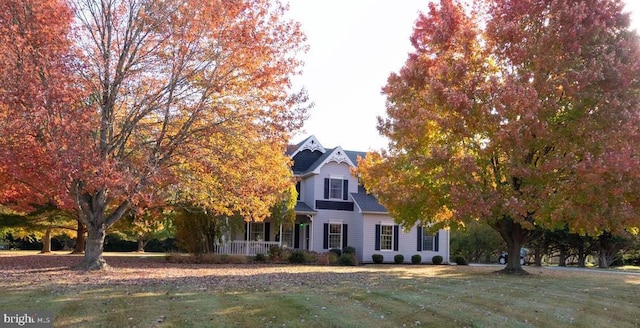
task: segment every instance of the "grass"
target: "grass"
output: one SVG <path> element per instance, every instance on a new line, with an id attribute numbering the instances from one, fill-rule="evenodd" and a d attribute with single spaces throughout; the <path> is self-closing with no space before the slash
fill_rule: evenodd
<path id="1" fill-rule="evenodd" d="M 606 271 L 566 271 L 529 267 L 530 276 L 506 276 L 493 273 L 500 267 L 405 265 L 368 265 L 356 267 L 269 265 L 194 265 L 164 263 L 157 258 L 141 258 L 139 254 L 126 258 L 108 258 L 114 268 L 108 272 L 90 273 L 67 270 L 48 263 L 40 266 L 33 264 L 47 255 L 27 255 L 25 259 L 33 258 L 31 264 L 20 258 L 21 265 L 34 268 L 15 267 L 5 270 L 4 264 L 10 259 L 0 252 L 0 270 L 7 278 L 0 302 L 1 311 L 45 310 L 55 313 L 54 323 L 57 327 L 382 327 L 640 327 L 640 275 L 615 273 Z"/>

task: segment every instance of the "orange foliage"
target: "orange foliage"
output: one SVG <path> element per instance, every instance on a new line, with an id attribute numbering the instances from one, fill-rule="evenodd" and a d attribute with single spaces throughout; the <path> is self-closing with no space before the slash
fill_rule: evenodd
<path id="1" fill-rule="evenodd" d="M 51 202 L 62 208 L 76 211 L 88 228 L 87 257 L 100 253 L 104 230 L 124 215 L 133 206 L 150 206 L 173 197 L 196 202 L 221 214 L 242 213 L 252 218 L 263 218 L 274 200 L 272 193 L 281 191 L 291 182 L 285 173 L 288 160 L 282 155 L 290 133 L 301 126 L 308 107 L 305 91 L 291 91 L 290 76 L 299 73 L 301 64 L 295 56 L 306 49 L 305 38 L 296 23 L 282 18 L 286 8 L 277 1 L 258 0 L 204 1 L 182 0 L 146 1 L 122 0 L 105 2 L 52 0 L 46 1 L 10 0 L 0 3 L 0 48 L 2 55 L 0 72 L 1 148 L 0 178 L 4 183 L 0 195 L 3 201 L 23 204 Z"/>
<path id="2" fill-rule="evenodd" d="M 536 1 L 497 0 L 477 2 L 475 8 L 465 8 L 453 0 L 442 0 L 439 5 L 430 4 L 428 12 L 419 16 L 411 39 L 415 48 L 399 73 L 392 73 L 383 91 L 388 101 L 387 118 L 379 118 L 379 131 L 390 139 L 389 150 L 371 154 L 360 162 L 359 172 L 367 189 L 374 193 L 403 225 L 434 222 L 447 226 L 480 218 L 503 232 L 506 239 L 514 237 L 518 244 L 527 239 L 528 230 L 538 227 L 553 228 L 567 224 L 575 231 L 597 235 L 603 230 L 616 231 L 640 226 L 640 179 L 640 118 L 638 108 L 640 101 L 640 56 L 638 35 L 628 29 L 629 15 L 622 13 L 623 5 L 620 1 L 576 1 L 572 0 Z M 443 208 L 451 211 L 451 216 L 443 215 Z M 516 225 L 518 236 L 510 235 Z"/>

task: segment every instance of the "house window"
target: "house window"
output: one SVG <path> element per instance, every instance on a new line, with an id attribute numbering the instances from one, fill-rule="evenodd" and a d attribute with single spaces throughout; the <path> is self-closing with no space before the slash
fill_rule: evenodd
<path id="1" fill-rule="evenodd" d="M 250 223 L 249 232 L 249 241 L 264 241 L 265 239 L 265 230 L 264 223 L 260 222 L 252 222 Z"/>
<path id="2" fill-rule="evenodd" d="M 296 185 L 295 186 L 297 194 L 297 200 L 301 200 L 301 195 L 300 197 L 301 189 L 301 181 L 297 181 Z"/>
<path id="3" fill-rule="evenodd" d="M 380 231 L 380 250 L 393 250 L 393 226 L 389 225 L 382 225 Z"/>
<path id="4" fill-rule="evenodd" d="M 422 250 L 427 251 L 434 251 L 435 240 L 435 236 L 429 234 L 428 232 L 425 228 L 421 228 L 423 229 L 422 240 Z"/>
<path id="5" fill-rule="evenodd" d="M 340 249 L 342 248 L 342 224 L 329 224 L 329 241 L 328 248 L 331 249 L 335 248 Z"/>
<path id="6" fill-rule="evenodd" d="M 341 179 L 337 179 L 331 178 L 330 180 L 329 195 L 331 199 L 342 199 L 343 197 L 343 188 L 342 190 L 343 184 L 343 180 Z"/>
<path id="7" fill-rule="evenodd" d="M 294 229 L 293 224 L 284 224 L 282 229 L 282 238 L 281 242 L 283 247 L 294 247 L 294 239 L 293 241 L 294 235 Z"/>
<path id="8" fill-rule="evenodd" d="M 375 241 L 375 250 L 386 250 L 399 251 L 399 225 L 389 225 L 375 224 L 375 235 L 372 237 Z"/>

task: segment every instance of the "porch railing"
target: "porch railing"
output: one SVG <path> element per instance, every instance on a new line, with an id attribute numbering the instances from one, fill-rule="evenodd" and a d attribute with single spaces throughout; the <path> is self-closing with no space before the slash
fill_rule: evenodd
<path id="1" fill-rule="evenodd" d="M 280 243 L 276 241 L 250 241 L 237 240 L 233 241 L 229 241 L 222 244 L 218 244 L 214 245 L 214 252 L 220 254 L 237 255 L 241 255 L 254 256 L 257 254 L 263 254 L 267 255 L 271 246 L 279 246 Z"/>

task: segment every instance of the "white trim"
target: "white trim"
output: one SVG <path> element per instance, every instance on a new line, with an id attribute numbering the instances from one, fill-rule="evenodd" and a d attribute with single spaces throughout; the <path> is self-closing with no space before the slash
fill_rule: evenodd
<path id="1" fill-rule="evenodd" d="M 335 162 L 339 164 L 342 163 L 346 163 L 352 167 L 355 167 L 355 165 L 349 158 L 346 154 L 344 150 L 339 146 L 332 151 L 332 152 L 323 162 L 319 164 L 315 170 L 314 169 L 313 173 L 318 174 L 320 174 L 320 169 L 326 164 L 330 162 Z"/>
<path id="2" fill-rule="evenodd" d="M 328 188 L 329 195 L 328 199 L 341 200 L 343 200 L 344 191 L 344 183 L 345 179 L 342 177 L 337 177 L 331 176 L 327 179 L 329 179 L 329 183 Z M 340 181 L 340 192 L 338 197 L 333 197 L 333 195 L 332 191 L 336 190 L 337 192 L 337 188 L 332 188 L 332 180 Z"/>
<path id="3" fill-rule="evenodd" d="M 329 221 L 328 225 L 327 245 L 329 250 L 330 249 L 337 248 L 342 249 L 344 234 L 344 223 L 338 223 Z M 339 247 L 331 247 L 331 236 L 333 235 L 338 235 L 339 237 Z M 340 231 L 338 234 L 334 233 L 332 235 L 331 229 L 331 225 L 337 225 L 340 227 Z"/>
<path id="4" fill-rule="evenodd" d="M 395 227 L 394 229 L 394 224 L 382 224 L 381 222 L 380 227 L 380 235 L 376 237 L 379 239 L 380 247 L 380 251 L 394 251 L 394 236 L 395 238 L 394 233 Z M 391 227 L 391 241 L 390 248 L 388 249 L 383 249 L 383 245 L 382 235 L 383 237 L 382 228 L 384 227 Z"/>
<path id="5" fill-rule="evenodd" d="M 311 152 L 315 151 L 319 151 L 324 154 L 326 150 L 320 143 L 314 135 L 309 136 L 304 143 L 289 156 L 293 158 L 297 153 L 302 151 L 305 150 L 310 150 Z"/>

